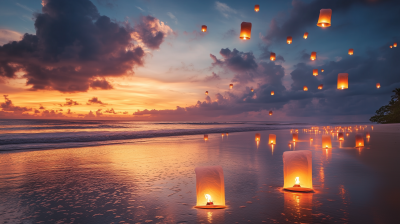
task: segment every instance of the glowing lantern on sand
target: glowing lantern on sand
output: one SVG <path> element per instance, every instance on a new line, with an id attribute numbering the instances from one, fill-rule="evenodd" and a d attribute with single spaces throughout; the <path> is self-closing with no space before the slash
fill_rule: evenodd
<path id="1" fill-rule="evenodd" d="M 229 87 L 231 89 L 233 89 L 233 84 L 230 84 Z"/>
<path id="2" fill-rule="evenodd" d="M 331 137 L 330 135 L 322 135 L 322 148 L 332 148 Z"/>
<path id="3" fill-rule="evenodd" d="M 338 139 L 339 141 L 343 141 L 344 139 L 344 134 L 341 132 L 339 132 L 338 135 Z"/>
<path id="4" fill-rule="evenodd" d="M 255 89 L 251 88 L 251 92 L 254 92 L 254 90 Z"/>
<path id="5" fill-rule="evenodd" d="M 337 85 L 337 89 L 348 89 L 348 73 L 339 73 L 338 76 Z"/>
<path id="6" fill-rule="evenodd" d="M 208 91 L 206 91 L 205 94 L 208 95 Z"/>
<path id="7" fill-rule="evenodd" d="M 316 53 L 317 52 L 312 52 L 310 58 L 310 59 L 314 61 L 315 59 L 316 61 L 316 56 L 317 58 Z"/>
<path id="8" fill-rule="evenodd" d="M 356 147 L 364 147 L 364 140 L 362 135 L 358 134 L 355 136 L 356 140 L 355 138 L 356 142 Z"/>
<path id="9" fill-rule="evenodd" d="M 377 88 L 379 89 L 381 87 L 379 82 L 378 84 L 377 82 L 376 87 Z"/>
<path id="10" fill-rule="evenodd" d="M 275 61 L 276 57 L 276 54 L 272 52 L 270 54 L 270 59 L 271 61 Z"/>
<path id="11" fill-rule="evenodd" d="M 258 6 L 260 5 L 255 5 L 254 9 L 256 13 L 257 12 L 258 12 L 260 7 Z"/>
<path id="12" fill-rule="evenodd" d="M 248 22 L 242 22 L 241 25 L 240 39 L 246 40 L 251 38 L 251 32 L 252 24 Z"/>
<path id="13" fill-rule="evenodd" d="M 287 38 L 287 44 L 291 44 L 292 42 L 292 38 L 293 37 L 289 36 Z"/>
<path id="14" fill-rule="evenodd" d="M 257 133 L 255 135 L 255 141 L 260 141 L 260 135 L 261 134 Z"/>
<path id="15" fill-rule="evenodd" d="M 274 134 L 269 134 L 269 144 L 276 144 L 276 135 Z"/>
<path id="16" fill-rule="evenodd" d="M 318 76 L 318 69 L 313 69 L 313 76 Z"/>
<path id="17" fill-rule="evenodd" d="M 208 135 L 204 135 L 204 140 L 207 141 L 208 139 Z"/>
<path id="18" fill-rule="evenodd" d="M 293 133 L 292 136 L 292 141 L 294 142 L 298 141 L 298 133 Z"/>
<path id="19" fill-rule="evenodd" d="M 273 113 L 273 111 L 269 111 L 269 112 L 270 117 Z"/>
<path id="20" fill-rule="evenodd" d="M 397 43 L 395 42 L 393 45 L 393 47 L 397 47 Z"/>
<path id="21" fill-rule="evenodd" d="M 302 150 L 300 151 L 287 151 L 283 153 L 284 178 L 284 183 L 283 190 L 306 192 L 313 192 L 312 181 L 312 152 L 308 150 Z"/>
<path id="22" fill-rule="evenodd" d="M 304 86 L 303 89 L 303 91 L 308 91 L 308 87 L 306 86 Z"/>
<path id="23" fill-rule="evenodd" d="M 304 39 L 307 39 L 308 37 L 308 32 L 305 32 L 303 36 Z"/>
<path id="24" fill-rule="evenodd" d="M 274 91 L 271 91 L 271 95 L 274 95 Z"/>
<path id="25" fill-rule="evenodd" d="M 323 84 L 320 84 L 318 87 L 319 90 L 322 90 L 323 88 Z"/>
<path id="26" fill-rule="evenodd" d="M 348 53 L 349 55 L 353 55 L 354 51 L 353 49 L 349 49 Z"/>
<path id="27" fill-rule="evenodd" d="M 224 181 L 223 170 L 221 166 L 208 166 L 204 167 L 195 167 L 196 179 L 196 187 L 197 203 L 195 208 L 225 208 L 225 192 Z"/>
<path id="28" fill-rule="evenodd" d="M 208 31 L 207 30 L 207 26 L 206 25 L 202 25 L 201 31 L 204 32 Z"/>
<path id="29" fill-rule="evenodd" d="M 317 26 L 322 27 L 327 27 L 331 26 L 331 22 L 332 10 L 330 9 L 321 9 L 318 21 Z"/>

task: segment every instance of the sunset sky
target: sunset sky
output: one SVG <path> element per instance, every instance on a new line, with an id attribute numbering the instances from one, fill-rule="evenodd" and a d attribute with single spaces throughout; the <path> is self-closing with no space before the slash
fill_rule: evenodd
<path id="1" fill-rule="evenodd" d="M 222 121 L 235 120 L 294 121 L 367 121 L 382 106 L 388 103 L 393 90 L 400 87 L 400 47 L 389 48 L 395 42 L 400 43 L 400 2 L 395 0 L 315 0 L 203 1 L 118 0 L 2 0 L 0 4 L 0 87 L 1 99 L 0 118 L 115 119 L 148 120 Z M 332 27 L 320 29 L 317 25 L 320 9 L 332 9 Z M 336 90 L 337 77 L 339 73 L 349 73 L 349 90 Z M 243 40 L 239 38 L 241 22 L 252 22 L 251 40 Z M 277 60 L 272 63 L 269 59 L 270 52 L 276 52 Z M 311 51 L 317 52 L 317 61 L 310 61 Z M 293 36 L 293 44 L 287 45 L 286 36 Z M 201 25 L 208 25 L 207 33 L 201 33 Z M 315 77 L 311 74 L 313 69 L 319 69 L 319 75 Z M 260 12 L 254 12 L 254 4 L 260 4 Z M 347 55 L 350 48 L 354 48 L 354 56 Z M 304 31 L 309 33 L 308 39 L 303 39 Z M 317 90 L 318 84 L 323 84 L 323 90 Z M 376 89 L 376 83 L 380 83 L 382 88 Z M 303 86 L 307 86 L 309 90 L 303 92 Z M 229 91 L 231 82 L 235 87 Z M 274 111 L 270 117 L 268 111 Z"/>

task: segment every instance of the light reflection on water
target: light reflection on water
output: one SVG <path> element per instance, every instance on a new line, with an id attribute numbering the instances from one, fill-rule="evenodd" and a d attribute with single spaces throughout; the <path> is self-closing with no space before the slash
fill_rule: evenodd
<path id="1" fill-rule="evenodd" d="M 384 181 L 380 181 L 377 188 L 377 168 L 370 167 L 363 156 L 364 151 L 359 152 L 354 147 L 354 132 L 344 139 L 342 150 L 337 140 L 332 139 L 333 149 L 322 149 L 320 135 L 312 134 L 313 140 L 310 146 L 310 135 L 299 132 L 299 141 L 289 148 L 288 144 L 292 137 L 288 130 L 260 131 L 261 139 L 257 144 L 254 140 L 255 132 L 237 133 L 221 138 L 219 134 L 209 134 L 209 141 L 204 141 L 203 136 L 186 136 L 150 139 L 130 144 L 112 145 L 80 148 L 8 153 L 0 153 L 0 223 L 7 223 L 137 223 L 229 223 L 258 222 L 276 223 L 294 222 L 309 223 L 354 222 L 373 223 L 375 217 L 385 217 L 384 210 L 375 209 L 376 189 L 382 189 L 388 184 Z M 196 203 L 196 194 L 194 167 L 206 165 L 221 165 L 224 170 L 227 209 L 209 210 L 192 208 Z M 289 150 L 306 150 L 313 151 L 313 182 L 315 193 L 295 193 L 282 191 L 283 179 L 282 152 Z M 378 149 L 373 141 L 384 136 L 375 136 L 372 131 L 370 141 L 363 150 L 368 153 Z M 272 146 L 268 144 L 268 135 L 272 133 L 277 135 L 276 145 Z M 371 209 L 375 212 L 364 212 Z M 381 141 L 391 141 L 387 138 Z"/>

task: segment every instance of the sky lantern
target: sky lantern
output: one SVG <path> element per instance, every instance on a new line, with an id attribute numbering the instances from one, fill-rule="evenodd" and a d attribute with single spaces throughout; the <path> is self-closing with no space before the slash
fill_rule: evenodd
<path id="1" fill-rule="evenodd" d="M 204 140 L 207 141 L 208 139 L 208 135 L 204 135 Z"/>
<path id="2" fill-rule="evenodd" d="M 224 179 L 223 170 L 221 166 L 207 166 L 203 167 L 195 167 L 196 179 L 196 187 L 197 203 L 195 208 L 225 208 L 225 194 Z"/>
<path id="3" fill-rule="evenodd" d="M 377 82 L 376 87 L 378 89 L 381 87 L 379 82 L 378 84 Z"/>
<path id="4" fill-rule="evenodd" d="M 339 132 L 338 135 L 338 139 L 339 141 L 343 141 L 344 139 L 344 134 L 341 132 Z"/>
<path id="5" fill-rule="evenodd" d="M 337 89 L 348 89 L 348 73 L 339 73 L 338 76 L 337 85 Z"/>
<path id="6" fill-rule="evenodd" d="M 293 37 L 289 36 L 287 38 L 287 44 L 291 44 L 292 42 L 292 38 Z"/>
<path id="7" fill-rule="evenodd" d="M 308 87 L 306 86 L 304 86 L 303 89 L 303 91 L 308 91 Z"/>
<path id="8" fill-rule="evenodd" d="M 349 49 L 348 53 L 349 55 L 353 55 L 354 51 L 353 49 Z"/>
<path id="9" fill-rule="evenodd" d="M 394 46 L 390 45 L 390 49 L 391 48 Z"/>
<path id="10" fill-rule="evenodd" d="M 308 37 L 308 32 L 305 32 L 303 36 L 304 39 L 307 39 Z"/>
<path id="11" fill-rule="evenodd" d="M 327 148 L 332 148 L 331 137 L 330 135 L 322 135 L 322 148 L 329 149 Z"/>
<path id="12" fill-rule="evenodd" d="M 254 90 L 255 89 L 251 88 L 251 92 L 254 92 Z"/>
<path id="13" fill-rule="evenodd" d="M 208 31 L 207 30 L 207 26 L 206 25 L 202 25 L 201 31 L 204 32 Z"/>
<path id="14" fill-rule="evenodd" d="M 364 147 L 364 140 L 362 135 L 358 134 L 355 136 L 356 146 L 357 147 Z"/>
<path id="15" fill-rule="evenodd" d="M 255 135 L 255 141 L 260 141 L 260 135 L 261 134 L 257 133 Z"/>
<path id="16" fill-rule="evenodd" d="M 318 87 L 319 90 L 322 90 L 323 88 L 323 84 L 320 84 Z"/>
<path id="17" fill-rule="evenodd" d="M 316 53 L 317 52 L 312 52 L 310 58 L 312 61 L 316 60 L 316 56 L 317 58 Z"/>
<path id="18" fill-rule="evenodd" d="M 274 95 L 274 91 L 271 91 L 271 95 Z"/>
<path id="19" fill-rule="evenodd" d="M 324 69 L 321 69 L 321 72 L 324 72 Z"/>
<path id="20" fill-rule="evenodd" d="M 254 12 L 258 12 L 260 7 L 259 5 L 255 5 L 254 10 L 256 11 Z"/>
<path id="21" fill-rule="evenodd" d="M 229 87 L 231 89 L 233 89 L 233 84 L 230 84 Z"/>
<path id="22" fill-rule="evenodd" d="M 331 26 L 331 22 L 332 10 L 330 9 L 321 9 L 318 21 L 317 26 L 322 27 L 329 27 Z"/>
<path id="23" fill-rule="evenodd" d="M 206 91 L 205 94 L 208 95 L 208 91 Z"/>
<path id="24" fill-rule="evenodd" d="M 276 57 L 276 54 L 272 52 L 270 54 L 270 59 L 271 61 L 275 61 Z"/>
<path id="25" fill-rule="evenodd" d="M 292 141 L 294 142 L 298 141 L 298 133 L 292 133 Z"/>
<path id="26" fill-rule="evenodd" d="M 395 42 L 393 45 L 393 47 L 397 47 L 397 43 Z"/>
<path id="27" fill-rule="evenodd" d="M 284 190 L 304 192 L 313 192 L 312 181 L 312 152 L 309 150 L 302 150 L 300 151 L 285 151 L 283 154 L 284 180 L 284 184 L 283 188 Z"/>
<path id="28" fill-rule="evenodd" d="M 274 134 L 269 134 L 269 144 L 276 144 L 276 135 Z"/>
<path id="29" fill-rule="evenodd" d="M 273 113 L 273 111 L 269 111 L 269 112 L 270 117 Z"/>
<path id="30" fill-rule="evenodd" d="M 241 25 L 240 39 L 246 40 L 251 38 L 251 32 L 252 24 L 248 22 L 242 22 Z"/>
<path id="31" fill-rule="evenodd" d="M 318 76 L 318 69 L 313 69 L 313 76 Z"/>

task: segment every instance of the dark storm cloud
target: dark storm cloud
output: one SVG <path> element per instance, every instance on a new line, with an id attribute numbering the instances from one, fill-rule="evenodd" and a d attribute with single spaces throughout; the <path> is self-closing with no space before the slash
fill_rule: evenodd
<path id="1" fill-rule="evenodd" d="M 132 72 L 133 67 L 142 66 L 145 53 L 143 49 L 132 44 L 131 32 L 135 33 L 136 40 L 140 39 L 145 45 L 152 49 L 158 49 L 166 35 L 164 31 L 170 29 L 167 25 L 159 24 L 159 19 L 149 16 L 143 17 L 138 25 L 130 29 L 128 25 L 123 26 L 111 21 L 109 17 L 100 15 L 95 6 L 88 0 L 49 0 L 42 9 L 42 13 L 35 14 L 35 23 L 36 35 L 25 34 L 22 40 L 9 43 L 0 47 L 0 77 L 16 78 L 16 71 L 24 71 L 27 85 L 31 86 L 31 90 L 52 89 L 64 92 L 76 92 L 87 91 L 90 87 L 98 89 L 111 89 L 112 87 L 105 78 L 125 75 Z"/>
<path id="2" fill-rule="evenodd" d="M 234 48 L 231 52 L 230 48 L 220 49 L 220 54 L 223 58 L 223 60 L 216 59 L 218 58 L 210 53 L 210 57 L 214 60 L 213 66 L 217 65 L 224 66 L 234 71 L 238 71 L 253 70 L 257 68 L 257 64 L 255 60 L 255 58 L 252 52 L 246 52 L 248 53 L 241 52 L 235 49 Z"/>
<path id="3" fill-rule="evenodd" d="M 302 35 L 308 26 L 315 26 L 318 20 L 320 9 L 332 9 L 333 12 L 345 12 L 355 5 L 365 5 L 374 7 L 378 4 L 388 3 L 398 7 L 397 0 L 336 0 L 332 1 L 322 0 L 315 0 L 308 3 L 305 3 L 299 0 L 293 0 L 292 3 L 293 8 L 290 12 L 289 18 L 285 20 L 281 26 L 279 26 L 277 21 L 274 17 L 271 22 L 268 30 L 266 35 L 263 39 L 269 44 L 270 44 L 274 41 L 285 39 L 288 36 Z M 399 19 L 399 16 L 396 17 Z"/>

